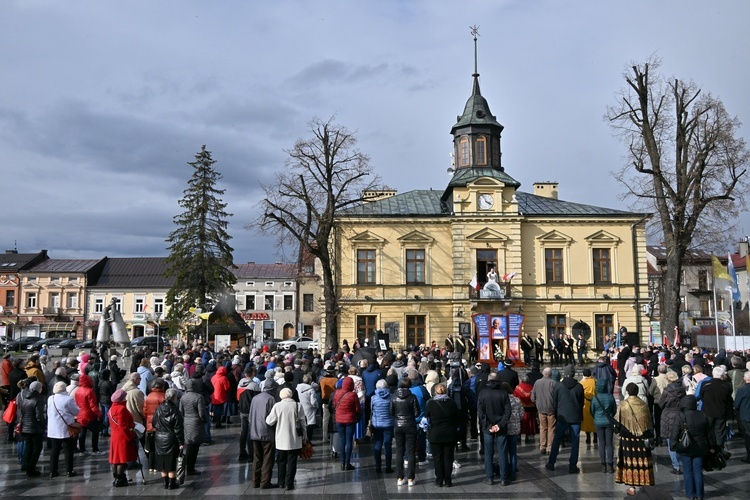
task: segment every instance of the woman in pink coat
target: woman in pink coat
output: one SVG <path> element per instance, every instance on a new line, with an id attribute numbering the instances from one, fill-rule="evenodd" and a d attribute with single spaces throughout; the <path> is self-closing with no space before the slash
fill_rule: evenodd
<path id="1" fill-rule="evenodd" d="M 137 457 L 136 435 L 133 430 L 135 424 L 132 415 L 126 407 L 127 392 L 120 389 L 113 394 L 111 400 L 112 404 L 109 414 L 110 429 L 111 433 L 110 444 L 109 461 L 112 465 L 114 478 L 113 485 L 117 487 L 128 486 L 128 481 L 126 473 L 128 463 L 136 461 Z"/>

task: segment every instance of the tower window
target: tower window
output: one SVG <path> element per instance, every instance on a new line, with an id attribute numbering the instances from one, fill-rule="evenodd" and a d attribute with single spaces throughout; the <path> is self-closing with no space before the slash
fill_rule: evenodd
<path id="1" fill-rule="evenodd" d="M 485 137 L 481 136 L 476 140 L 476 165 L 487 165 L 486 145 L 486 141 Z"/>
<path id="2" fill-rule="evenodd" d="M 469 166 L 469 138 L 465 136 L 460 139 L 459 147 L 460 153 L 460 166 Z"/>
<path id="3" fill-rule="evenodd" d="M 500 146 L 499 139 L 495 138 L 492 142 L 492 160 L 494 168 L 500 166 Z"/>

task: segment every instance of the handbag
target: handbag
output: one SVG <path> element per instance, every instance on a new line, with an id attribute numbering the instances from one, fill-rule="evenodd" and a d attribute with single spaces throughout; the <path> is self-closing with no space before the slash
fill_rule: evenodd
<path id="1" fill-rule="evenodd" d="M 3 413 L 3 421 L 8 424 L 10 424 L 14 422 L 16 418 L 17 410 L 17 403 L 15 399 L 11 399 Z"/>
<path id="2" fill-rule="evenodd" d="M 687 426 L 687 422 L 683 420 L 683 425 L 677 440 L 671 446 L 672 450 L 678 453 L 687 453 L 693 445 L 692 438 L 688 430 Z"/>
<path id="3" fill-rule="evenodd" d="M 69 424 L 67 422 L 57 407 L 56 402 L 53 395 L 52 399 L 55 409 L 60 417 L 66 425 L 71 438 L 79 435 L 84 427 L 81 424 L 74 420 L 73 423 Z"/>
<path id="4" fill-rule="evenodd" d="M 300 458 L 305 459 L 311 459 L 314 453 L 314 449 L 312 444 L 309 440 L 305 439 L 303 443 L 302 447 L 299 453 Z"/>
<path id="5" fill-rule="evenodd" d="M 187 472 L 186 469 L 185 457 L 183 452 L 181 449 L 177 458 L 176 477 L 177 482 L 182 485 L 185 481 Z"/>

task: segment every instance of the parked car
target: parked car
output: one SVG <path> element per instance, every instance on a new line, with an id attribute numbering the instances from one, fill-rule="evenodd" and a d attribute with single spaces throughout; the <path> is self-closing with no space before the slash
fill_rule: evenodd
<path id="1" fill-rule="evenodd" d="M 69 339 L 64 339 L 59 343 L 55 346 L 56 348 L 72 350 L 75 349 L 76 345 L 80 343 L 81 341 L 80 339 L 74 338 L 67 338 Z"/>
<path id="2" fill-rule="evenodd" d="M 9 341 L 6 345 L 6 351 L 23 351 L 27 350 L 29 346 L 33 345 L 33 344 L 38 341 L 43 339 L 37 336 L 28 336 L 22 337 Z"/>
<path id="3" fill-rule="evenodd" d="M 308 345 L 308 349 L 320 350 L 319 344 L 319 340 L 315 340 Z"/>
<path id="4" fill-rule="evenodd" d="M 304 350 L 308 349 L 311 343 L 314 342 L 314 339 L 307 337 L 297 337 L 289 339 L 279 342 L 278 349 L 286 350 L 292 352 L 298 349 L 302 349 Z"/>
<path id="5" fill-rule="evenodd" d="M 58 344 L 66 339 L 58 338 L 46 338 L 37 341 L 28 347 L 27 350 L 28 352 L 32 352 L 40 350 L 42 346 L 46 344 L 48 348 L 57 347 L 57 343 Z"/>
<path id="6" fill-rule="evenodd" d="M 269 339 L 265 339 L 261 342 L 260 346 L 261 350 L 264 346 L 268 346 L 269 353 L 270 352 L 277 351 L 278 349 L 278 344 L 284 340 L 282 339 L 273 338 Z"/>
<path id="7" fill-rule="evenodd" d="M 92 339 L 82 342 L 80 342 L 74 346 L 76 350 L 83 349 L 91 349 L 95 347 L 96 347 L 96 340 Z"/>
<path id="8" fill-rule="evenodd" d="M 131 348 L 139 347 L 148 348 L 156 352 L 162 352 L 165 350 L 165 346 L 169 346 L 170 345 L 168 340 L 162 337 L 154 336 L 145 336 L 143 337 L 137 337 L 131 341 Z"/>

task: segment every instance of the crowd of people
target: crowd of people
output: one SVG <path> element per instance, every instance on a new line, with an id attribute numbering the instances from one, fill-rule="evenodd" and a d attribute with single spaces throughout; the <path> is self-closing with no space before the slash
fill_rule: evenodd
<path id="1" fill-rule="evenodd" d="M 29 478 L 39 476 L 38 460 L 46 441 L 50 462 L 49 478 L 57 477 L 60 451 L 64 457 L 64 474 L 76 476 L 75 457 L 104 454 L 99 444 L 107 443 L 115 488 L 128 485 L 127 470 L 140 468 L 139 447 L 145 451 L 149 473 L 160 473 L 166 489 L 179 489 L 178 462 L 183 462 L 186 476 L 200 475 L 197 464 L 201 446 L 212 442 L 211 430 L 238 423 L 237 460 L 252 462 L 252 487 L 294 489 L 298 461 L 316 432 L 344 471 L 356 470 L 352 452 L 357 444 L 370 443 L 376 474 L 393 474 L 397 485 L 411 487 L 417 480 L 417 472 L 431 466 L 437 487 L 452 487 L 455 469 L 461 467 L 457 453 L 469 451 L 468 441 L 475 441 L 484 460 L 484 484 L 509 485 L 519 477 L 518 446 L 537 442 L 547 470 L 554 471 L 561 452 L 567 455 L 567 472 L 577 475 L 581 442 L 598 447 L 602 474 L 613 474 L 613 481 L 628 486 L 627 494 L 635 495 L 638 487 L 655 485 L 653 448 L 661 446 L 668 450 L 674 474 L 682 474 L 688 498 L 704 498 L 703 470 L 719 468 L 730 457 L 724 444 L 736 431 L 744 436 L 747 455 L 742 462 L 750 462 L 750 375 L 744 353 L 710 353 L 695 349 L 629 346 L 625 344 L 602 353 L 592 368 L 577 369 L 569 357 L 560 371 L 531 355 L 522 373 L 507 359 L 495 366 L 485 362 L 470 363 L 461 353 L 431 345 L 397 352 L 358 347 L 354 349 L 284 352 L 246 348 L 216 352 L 200 344 L 158 355 L 142 350 L 133 353 L 129 367 L 121 367 L 116 353 L 103 361 L 96 349 L 50 363 L 46 356 L 33 355 L 25 360 L 6 353 L 1 366 L 8 442 L 17 442 L 20 466 Z M 686 431 L 693 440 L 690 450 L 677 449 Z M 532 349 L 537 342 L 526 334 Z"/>

